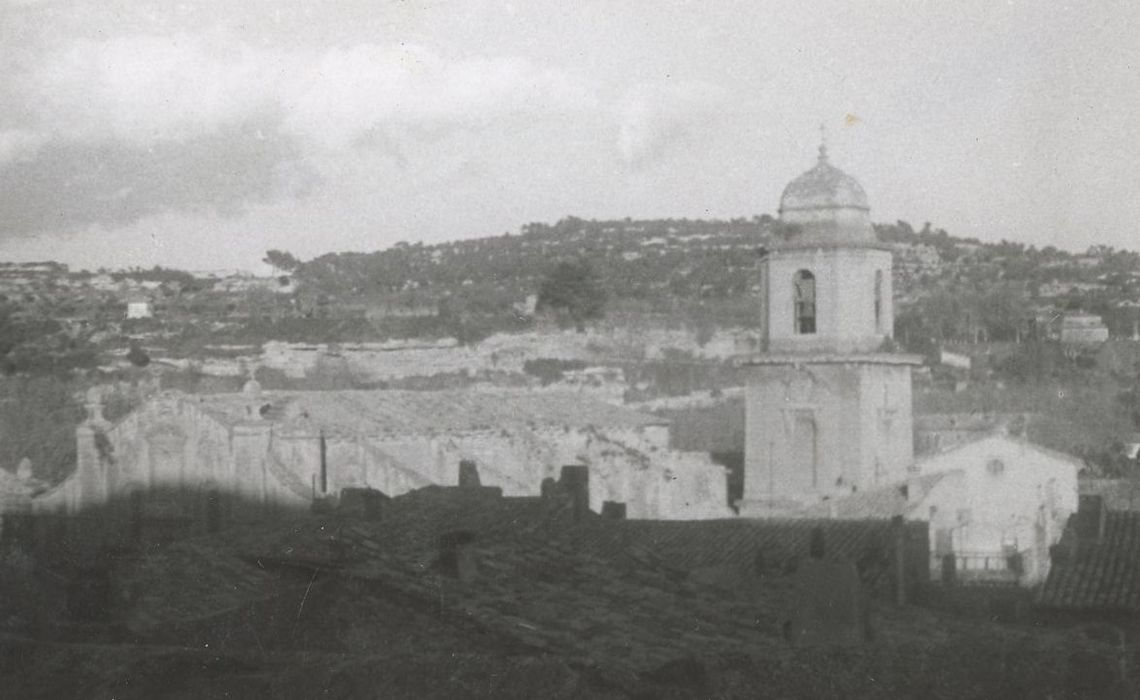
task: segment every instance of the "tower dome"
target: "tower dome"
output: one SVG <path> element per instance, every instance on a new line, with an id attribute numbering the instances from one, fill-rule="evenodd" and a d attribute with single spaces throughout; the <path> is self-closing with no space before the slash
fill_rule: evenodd
<path id="1" fill-rule="evenodd" d="M 841 246 L 859 246 L 874 245 L 877 241 L 870 219 L 870 209 L 864 189 L 854 178 L 829 163 L 826 145 L 820 145 L 818 164 L 790 182 L 785 188 L 781 198 L 779 212 L 781 221 L 790 225 L 792 231 L 783 245 L 787 247 Z"/>

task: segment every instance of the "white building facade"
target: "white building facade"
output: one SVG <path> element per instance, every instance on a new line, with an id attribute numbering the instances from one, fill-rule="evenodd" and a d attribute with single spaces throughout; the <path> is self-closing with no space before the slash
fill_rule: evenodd
<path id="1" fill-rule="evenodd" d="M 922 474 L 945 474 L 912 511 L 910 518 L 928 520 L 931 529 L 932 576 L 940 577 L 950 555 L 953 559 L 956 578 L 963 581 L 1008 581 L 1031 587 L 1044 582 L 1049 570 L 1049 548 L 1059 541 L 1066 523 L 1078 507 L 1078 472 L 1082 465 L 1079 459 L 1036 446 L 1023 439 L 997 434 L 922 459 L 917 466 Z"/>

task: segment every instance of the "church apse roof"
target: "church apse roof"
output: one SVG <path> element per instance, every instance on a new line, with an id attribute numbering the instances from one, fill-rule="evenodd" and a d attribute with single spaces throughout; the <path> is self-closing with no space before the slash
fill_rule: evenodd
<path id="1" fill-rule="evenodd" d="M 860 209 L 866 211 L 870 209 L 865 191 L 858 181 L 846 173 L 830 164 L 825 147 L 821 145 L 819 159 L 816 165 L 793 180 L 785 187 L 780 204 L 780 214 L 793 211 L 844 208 Z"/>
<path id="2" fill-rule="evenodd" d="M 787 238 L 772 246 L 776 249 L 808 247 L 880 247 L 870 219 L 870 209 L 865 191 L 856 179 L 830 164 L 826 147 L 821 144 L 816 165 L 791 181 L 785 188 L 781 198 L 779 212 L 781 221 L 789 226 Z"/>

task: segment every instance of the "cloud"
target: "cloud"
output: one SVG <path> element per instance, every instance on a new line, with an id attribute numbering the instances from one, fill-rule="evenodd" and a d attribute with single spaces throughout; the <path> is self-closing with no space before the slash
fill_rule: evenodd
<path id="1" fill-rule="evenodd" d="M 363 43 L 322 49 L 300 47 L 287 51 L 242 45 L 216 45 L 194 34 L 121 36 L 97 41 L 81 39 L 22 63 L 23 70 L 14 70 L 0 105 L 0 123 L 18 127 L 0 131 L 0 181 L 7 198 L 0 206 L 4 232 L 33 233 L 64 226 L 125 224 L 158 211 L 241 211 L 242 200 L 261 201 L 298 196 L 312 189 L 320 163 L 360 148 L 384 151 L 406 167 L 407 139 L 436 139 L 456 129 L 511 128 L 512 124 L 597 109 L 597 99 L 590 87 L 570 73 L 516 56 L 447 56 L 424 45 Z"/>
<path id="2" fill-rule="evenodd" d="M 708 83 L 689 81 L 641 83 L 630 89 L 618 103 L 615 111 L 618 127 L 617 147 L 623 160 L 632 167 L 642 167 L 662 157 L 673 143 L 690 137 L 699 125 L 711 118 L 727 96 L 720 87 Z"/>
<path id="3" fill-rule="evenodd" d="M 101 41 L 80 40 L 64 50 L 48 54 L 34 71 L 21 77 L 17 88 L 33 107 L 38 128 L 64 140 L 87 142 L 113 140 L 144 146 L 155 142 L 188 139 L 273 110 L 280 77 L 293 69 L 294 60 L 287 55 L 241 47 L 229 51 L 211 50 L 204 42 L 186 34 L 164 37 L 144 35 L 119 37 Z"/>
<path id="4" fill-rule="evenodd" d="M 300 49 L 288 52 L 242 46 L 221 48 L 190 35 L 121 37 L 98 42 L 85 40 L 48 56 L 41 66 L 22 81 L 24 99 L 35 106 L 40 127 L 71 140 L 118 139 L 133 143 L 185 138 L 266 114 L 279 115 L 285 132 L 327 147 L 342 148 L 370 130 L 385 126 L 480 126 L 511 115 L 533 116 L 594 107 L 596 100 L 588 86 L 569 73 L 518 57 L 448 57 L 421 45 L 364 43 L 319 51 Z"/>
<path id="5" fill-rule="evenodd" d="M 28 130 L 15 129 L 0 131 L 0 169 L 7 164 L 34 158 L 39 149 L 47 139 L 47 135 Z"/>
<path id="6" fill-rule="evenodd" d="M 365 44 L 319 52 L 282 52 L 241 47 L 222 50 L 190 35 L 165 36 L 129 36 L 100 41 L 81 41 L 45 57 L 33 71 L 17 77 L 14 88 L 22 104 L 32 105 L 29 128 L 0 131 L 0 189 L 7 194 L 0 206 L 4 232 L 22 234 L 93 224 L 122 225 L 162 211 L 239 213 L 245 203 L 303 196 L 318 182 L 309 150 L 338 151 L 365 144 L 391 151 L 397 160 L 404 159 L 398 139 L 417 132 L 464 127 L 486 127 L 509 117 L 530 117 L 594 107 L 593 94 L 571 75 L 512 57 L 448 59 L 424 47 Z"/>
<path id="7" fill-rule="evenodd" d="M 286 87 L 285 129 L 331 148 L 343 147 L 375 128 L 430 130 L 442 127 L 483 127 L 512 116 L 536 117 L 593 108 L 597 100 L 586 85 L 569 74 L 516 57 L 473 57 L 450 60 L 429 49 L 414 45 L 382 46 L 368 44 L 328 51 Z"/>
<path id="8" fill-rule="evenodd" d="M 213 132 L 177 141 L 163 141 L 142 149 L 116 140 L 101 143 L 55 142 L 42 145 L 36 158 L 17 161 L 0 171 L 0 231 L 18 234 L 36 233 L 96 224 L 107 227 L 129 224 L 144 217 L 168 211 L 213 212 L 229 216 L 240 214 L 251 203 L 304 196 L 316 183 L 316 174 L 305 164 L 294 142 L 273 135 L 273 130 L 247 125 L 221 127 Z"/>

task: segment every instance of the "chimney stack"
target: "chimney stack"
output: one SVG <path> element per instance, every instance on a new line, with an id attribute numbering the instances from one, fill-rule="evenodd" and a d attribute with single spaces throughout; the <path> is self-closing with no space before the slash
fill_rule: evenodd
<path id="1" fill-rule="evenodd" d="M 461 488 L 477 488 L 481 486 L 481 481 L 476 462 L 474 460 L 464 459 L 459 461 L 458 486 Z"/>
<path id="2" fill-rule="evenodd" d="M 1104 498 L 1100 495 L 1080 495 L 1077 516 L 1077 531 L 1079 540 L 1083 542 L 1091 542 L 1098 543 L 1103 541 L 1106 527 L 1107 511 L 1104 504 Z"/>
<path id="3" fill-rule="evenodd" d="M 564 493 L 569 496 L 573 505 L 573 512 L 575 521 L 582 520 L 589 510 L 590 499 L 589 494 L 589 468 L 584 465 L 567 465 L 562 467 L 560 478 L 560 485 Z"/>
<path id="4" fill-rule="evenodd" d="M 476 539 L 476 535 L 472 531 L 461 530 L 443 533 L 439 539 L 439 554 L 438 565 L 442 574 L 466 582 L 470 582 L 478 576 L 478 567 L 475 553 L 472 546 Z"/>
<path id="5" fill-rule="evenodd" d="M 622 502 L 608 501 L 604 501 L 602 507 L 602 516 L 607 519 L 622 520 L 626 519 L 627 515 L 627 508 L 626 503 Z"/>

